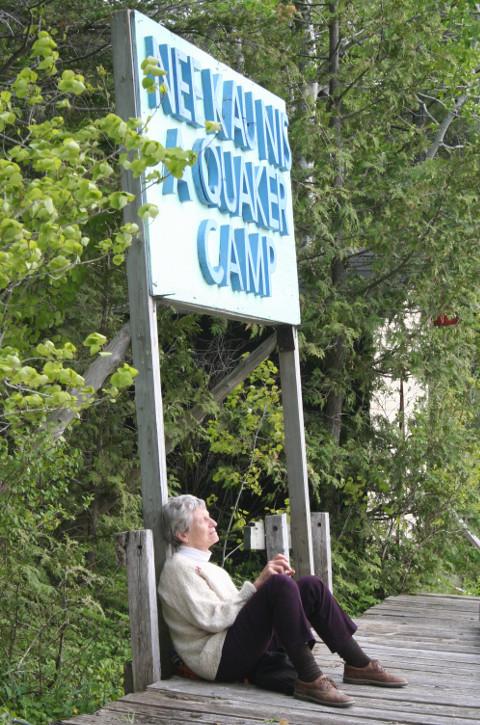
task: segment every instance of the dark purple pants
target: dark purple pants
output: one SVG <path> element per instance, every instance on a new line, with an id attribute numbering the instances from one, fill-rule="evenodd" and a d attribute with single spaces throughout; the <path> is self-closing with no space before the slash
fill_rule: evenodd
<path id="1" fill-rule="evenodd" d="M 315 576 L 307 576 L 296 581 L 286 575 L 278 574 L 270 577 L 246 603 L 240 611 L 233 625 L 229 628 L 224 644 L 216 680 L 227 682 L 244 678 L 253 668 L 263 653 L 279 644 L 289 653 L 296 647 L 313 642 L 311 628 L 313 628 L 333 653 L 338 651 L 351 637 L 358 627 L 342 609 L 321 579 Z"/>

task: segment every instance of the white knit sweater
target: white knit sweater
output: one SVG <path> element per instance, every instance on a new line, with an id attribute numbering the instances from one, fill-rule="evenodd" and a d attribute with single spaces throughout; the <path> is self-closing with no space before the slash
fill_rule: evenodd
<path id="1" fill-rule="evenodd" d="M 245 582 L 239 591 L 226 571 L 210 562 L 199 562 L 177 553 L 166 560 L 160 579 L 158 588 L 165 620 L 169 628 L 175 650 L 189 668 L 202 678 L 209 680 L 215 679 L 221 657 L 223 644 L 229 627 L 233 624 L 240 609 L 256 590 L 255 586 L 250 582 Z"/>

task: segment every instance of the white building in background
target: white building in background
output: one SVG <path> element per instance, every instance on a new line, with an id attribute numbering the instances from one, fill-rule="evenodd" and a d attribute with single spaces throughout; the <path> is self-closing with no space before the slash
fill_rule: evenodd
<path id="1" fill-rule="evenodd" d="M 381 417 L 393 424 L 397 422 L 399 426 L 403 426 L 406 432 L 408 428 L 408 422 L 412 416 L 417 406 L 425 396 L 426 392 L 424 387 L 415 376 L 406 375 L 402 379 L 391 375 L 382 375 L 377 377 L 376 385 L 372 394 L 370 406 L 370 414 L 374 425 L 376 418 Z M 381 328 L 377 334 L 375 359 L 379 360 L 389 348 L 389 339 L 393 331 L 393 323 L 388 323 Z M 407 329 L 412 329 L 418 322 L 420 313 L 408 313 L 404 319 L 404 324 Z"/>

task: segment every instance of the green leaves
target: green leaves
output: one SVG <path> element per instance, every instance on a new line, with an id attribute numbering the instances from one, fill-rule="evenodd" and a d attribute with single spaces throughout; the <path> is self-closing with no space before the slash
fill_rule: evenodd
<path id="1" fill-rule="evenodd" d="M 98 353 L 105 344 L 107 342 L 107 338 L 103 335 L 99 333 L 95 332 L 88 335 L 88 336 L 83 342 L 84 345 L 89 348 L 89 351 L 91 355 Z"/>
<path id="2" fill-rule="evenodd" d="M 158 59 L 152 56 L 148 56 L 142 61 L 141 66 L 142 71 L 147 75 L 150 74 L 156 77 L 161 77 L 166 75 L 165 71 L 159 67 L 158 63 L 159 63 Z"/>
<path id="3" fill-rule="evenodd" d="M 65 70 L 62 74 L 61 80 L 58 83 L 58 89 L 64 93 L 71 94 L 78 96 L 82 94 L 86 91 L 86 88 L 83 75 L 74 73 L 72 70 Z"/>
<path id="4" fill-rule="evenodd" d="M 103 391 L 109 398 L 110 402 L 115 403 L 121 391 L 132 386 L 134 379 L 138 374 L 138 371 L 127 363 L 123 363 L 111 376 L 109 381 L 109 385 L 104 388 Z"/>
<path id="5" fill-rule="evenodd" d="M 209 134 L 214 134 L 218 133 L 221 129 L 221 125 L 217 122 L 207 120 L 205 123 L 205 129 L 208 135 Z"/>
<path id="6" fill-rule="evenodd" d="M 119 178 L 122 165 L 137 175 L 164 162 L 174 175 L 180 176 L 186 164 L 194 161 L 191 153 L 172 148 L 167 155 L 162 144 L 142 134 L 137 118 L 125 121 L 113 113 L 89 119 L 70 121 L 76 98 L 92 90 L 81 73 L 65 68 L 59 76 L 56 67 L 58 56 L 56 43 L 48 33 L 41 31 L 32 45 L 31 64 L 20 68 L 7 91 L 0 91 L 0 134 L 15 124 L 15 144 L 10 137 L 4 139 L 0 170 L 2 197 L 0 205 L 0 316 L 2 320 L 0 362 L 3 377 L 0 381 L 0 425 L 11 431 L 33 423 L 37 425 L 57 406 L 78 408 L 79 402 L 71 390 L 85 391 L 83 378 L 74 368 L 77 355 L 75 344 L 63 338 L 58 326 L 73 307 L 84 265 L 107 263 L 113 270 L 124 263 L 125 255 L 139 229 L 137 224 L 120 222 L 120 212 L 134 200 L 134 195 L 120 188 Z M 127 366 L 116 372 L 106 395 L 113 399 L 133 382 L 135 371 Z M 83 343 L 91 355 L 99 354 L 107 338 L 95 332 L 88 335 Z M 42 301 L 35 315 L 41 322 L 38 334 L 31 324 L 31 309 L 36 298 Z M 140 219 L 154 218 L 158 212 L 154 205 L 145 205 L 139 208 Z M 150 58 L 146 69 L 158 79 L 163 73 Z M 51 339 L 41 342 L 45 329 Z M 61 116 L 61 108 L 68 109 L 68 117 Z M 72 367 L 63 367 L 66 360 L 72 361 Z M 62 309 L 54 308 L 61 299 Z M 59 92 L 66 97 L 59 100 Z"/>
<path id="7" fill-rule="evenodd" d="M 155 92 L 159 79 L 166 75 L 165 71 L 159 67 L 159 62 L 157 58 L 149 56 L 142 61 L 141 68 L 144 74 L 144 78 L 142 80 L 142 87 L 146 89 L 150 93 Z"/>
<path id="8" fill-rule="evenodd" d="M 56 72 L 56 62 L 59 56 L 57 49 L 56 51 L 57 46 L 50 34 L 45 31 L 40 31 L 37 38 L 32 46 L 31 55 L 32 57 L 39 56 L 41 59 L 36 66 L 38 70 L 45 71 L 47 74 L 52 75 Z"/>
<path id="9" fill-rule="evenodd" d="M 27 100 L 30 105 L 33 105 L 42 101 L 43 97 L 40 91 L 40 87 L 35 83 L 38 79 L 38 74 L 30 68 L 26 67 L 19 72 L 12 85 L 12 90 L 17 98 L 23 100 Z"/>
<path id="10" fill-rule="evenodd" d="M 113 209 L 120 210 L 124 208 L 127 204 L 134 200 L 135 196 L 132 194 L 125 192 L 121 192 L 117 191 L 110 194 L 108 198 L 108 202 L 109 206 Z"/>
<path id="11" fill-rule="evenodd" d="M 146 203 L 139 207 L 138 211 L 138 215 L 141 219 L 154 218 L 158 215 L 158 208 L 155 204 L 151 203 Z"/>
<path id="12" fill-rule="evenodd" d="M 111 385 L 115 388 L 120 389 L 126 388 L 131 386 L 135 377 L 138 375 L 138 371 L 134 368 L 126 363 L 125 363 L 111 376 L 110 381 Z"/>

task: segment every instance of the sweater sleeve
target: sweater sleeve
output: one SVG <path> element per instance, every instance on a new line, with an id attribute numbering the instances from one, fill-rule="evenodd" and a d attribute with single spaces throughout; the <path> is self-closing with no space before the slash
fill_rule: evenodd
<path id="1" fill-rule="evenodd" d="M 191 567 L 176 571 L 176 580 L 174 590 L 169 585 L 161 593 L 162 599 L 186 620 L 191 624 L 206 632 L 213 633 L 222 631 L 230 627 L 235 620 L 240 610 L 256 589 L 252 583 L 245 582 L 240 591 L 236 590 L 232 582 L 232 590 L 224 596 L 219 596 L 218 589 L 205 572 L 199 567 Z"/>

